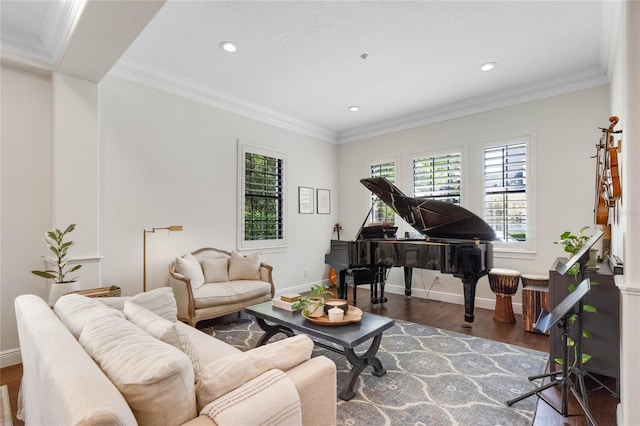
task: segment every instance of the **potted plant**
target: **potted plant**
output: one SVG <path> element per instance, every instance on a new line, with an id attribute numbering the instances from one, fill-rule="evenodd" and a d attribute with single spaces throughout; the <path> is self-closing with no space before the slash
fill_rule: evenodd
<path id="1" fill-rule="evenodd" d="M 560 236 L 560 240 L 553 243 L 564 246 L 564 251 L 568 253 L 572 256 L 578 252 L 591 237 L 583 233 L 591 226 L 583 226 L 577 235 L 567 231 L 563 232 Z M 580 265 L 577 263 L 566 272 L 574 277 L 574 282 L 570 283 L 568 287 L 568 292 L 571 293 L 576 289 L 578 282 L 578 276 L 580 272 Z M 568 337 L 566 343 L 574 352 L 573 362 L 571 368 L 576 367 L 578 354 L 576 343 L 573 338 Z M 583 313 L 597 313 L 597 309 L 592 305 L 588 304 L 583 304 Z M 591 359 L 591 355 L 582 352 L 581 362 L 585 363 Z M 591 333 L 587 330 L 582 329 L 582 339 L 590 338 Z M 578 314 L 575 313 L 569 317 L 570 324 L 576 323 Z M 590 262 L 594 251 L 597 257 L 597 249 L 590 249 Z M 553 360 L 561 366 L 563 362 L 561 358 L 557 358 Z M 592 286 L 597 282 L 591 281 Z"/>
<path id="2" fill-rule="evenodd" d="M 77 280 L 77 276 L 71 278 L 67 276 L 83 267 L 79 264 L 68 267 L 68 250 L 74 244 L 73 241 L 64 241 L 66 236 L 75 229 L 75 224 L 71 224 L 63 231 L 57 228 L 49 231 L 45 234 L 44 241 L 54 256 L 50 257 L 42 256 L 47 264 L 54 265 L 55 269 L 50 269 L 42 271 L 34 270 L 30 272 L 40 277 L 54 280 L 50 288 L 49 297 L 49 305 L 53 306 L 59 297 L 63 295 L 81 289 Z"/>
<path id="3" fill-rule="evenodd" d="M 333 293 L 322 285 L 313 285 L 310 290 L 310 295 L 302 297 L 291 306 L 295 310 L 301 310 L 303 315 L 307 317 L 322 317 L 324 313 L 325 298 L 329 297 L 333 297 Z"/>

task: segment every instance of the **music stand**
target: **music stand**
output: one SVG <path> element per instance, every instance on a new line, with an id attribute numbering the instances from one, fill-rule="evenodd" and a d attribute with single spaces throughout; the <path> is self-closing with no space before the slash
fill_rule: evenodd
<path id="1" fill-rule="evenodd" d="M 592 425 L 596 425 L 586 402 L 583 398 L 585 391 L 583 376 L 578 373 L 578 379 L 582 397 L 578 394 L 575 384 L 569 376 L 568 336 L 568 324 L 570 316 L 578 314 L 580 326 L 579 333 L 582 334 L 581 319 L 583 311 L 583 298 L 590 290 L 590 280 L 587 278 L 581 282 L 575 290 L 570 294 L 550 312 L 543 309 L 538 318 L 535 328 L 542 332 L 546 332 L 557 323 L 562 330 L 563 354 L 562 370 L 529 377 L 529 381 L 546 377 L 553 378 L 550 382 L 507 402 L 508 406 L 531 396 L 536 395 L 564 417 L 568 417 L 568 392 L 571 391 Z M 562 404 L 560 411 L 540 393 L 553 386 L 561 386 Z M 577 356 L 580 360 L 582 356 L 580 347 L 577 347 Z M 574 308 L 578 305 L 577 313 Z"/>

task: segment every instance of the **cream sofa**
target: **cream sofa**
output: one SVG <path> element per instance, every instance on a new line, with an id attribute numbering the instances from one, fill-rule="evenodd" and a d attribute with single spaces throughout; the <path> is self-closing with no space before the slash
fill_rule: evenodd
<path id="1" fill-rule="evenodd" d="M 246 307 L 270 300 L 274 294 L 274 288 L 271 266 L 261 262 L 257 253 L 247 256 L 242 256 L 235 252 L 229 252 L 213 248 L 202 248 L 178 258 L 169 267 L 169 285 L 173 289 L 178 306 L 178 319 L 186 322 L 195 327 L 199 321 L 218 317 L 240 311 Z"/>
<path id="2" fill-rule="evenodd" d="M 63 296 L 52 310 L 44 300 L 34 295 L 22 295 L 14 300 L 23 365 L 23 373 L 17 415 L 28 425 L 195 425 L 294 424 L 315 425 L 336 424 L 336 366 L 324 356 L 309 358 L 313 344 L 307 336 L 299 335 L 244 352 L 175 319 L 175 300 L 170 289 L 166 287 L 131 297 L 93 299 L 75 294 Z"/>

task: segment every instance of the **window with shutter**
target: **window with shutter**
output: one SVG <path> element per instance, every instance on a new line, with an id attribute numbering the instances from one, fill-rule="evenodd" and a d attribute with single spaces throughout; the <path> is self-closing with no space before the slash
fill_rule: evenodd
<path id="1" fill-rule="evenodd" d="M 503 242 L 511 243 L 516 242 L 526 242 L 528 238 L 527 217 L 527 141 L 485 147 L 484 154 L 483 180 L 484 184 L 484 218 L 495 230 L 498 238 Z"/>
<path id="2" fill-rule="evenodd" d="M 448 154 L 433 156 L 420 156 L 413 159 L 413 189 L 414 197 L 424 197 L 460 205 L 461 189 L 461 153 L 450 153 Z"/>
<path id="3" fill-rule="evenodd" d="M 395 223 L 395 212 L 382 201 L 372 194 L 371 200 L 373 208 L 371 219 L 372 222 L 386 222 Z M 391 162 L 376 163 L 370 165 L 370 177 L 383 177 L 385 178 L 395 185 L 396 181 L 396 169 L 395 162 L 391 161 Z"/>

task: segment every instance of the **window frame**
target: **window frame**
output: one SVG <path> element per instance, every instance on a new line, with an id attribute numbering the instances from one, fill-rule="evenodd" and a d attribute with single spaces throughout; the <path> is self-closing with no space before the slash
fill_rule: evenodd
<path id="1" fill-rule="evenodd" d="M 288 214 L 287 203 L 287 160 L 285 154 L 267 147 L 238 140 L 238 226 L 237 237 L 239 250 L 266 249 L 279 249 L 287 246 L 287 218 Z M 250 240 L 245 240 L 245 217 L 246 207 L 245 203 L 246 189 L 246 184 L 245 175 L 246 169 L 245 158 L 248 153 L 275 158 L 282 161 L 282 170 L 281 174 L 282 188 L 282 212 L 281 217 L 282 239 Z"/>
<path id="2" fill-rule="evenodd" d="M 534 254 L 536 245 L 535 242 L 535 178 L 535 134 L 531 132 L 508 137 L 491 139 L 483 141 L 479 147 L 478 160 L 479 158 L 478 182 L 477 191 L 479 195 L 477 203 L 480 216 L 489 223 L 486 219 L 485 210 L 486 197 L 487 193 L 485 190 L 485 151 L 489 149 L 525 143 L 526 167 L 526 186 L 525 191 L 526 213 L 526 241 L 523 242 L 519 241 L 505 242 L 496 240 L 493 243 L 495 251 L 505 257 L 509 257 L 506 253 L 519 254 Z"/>

